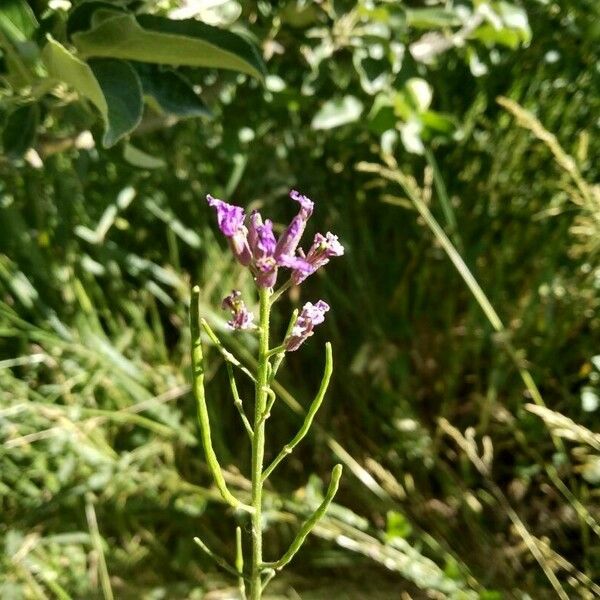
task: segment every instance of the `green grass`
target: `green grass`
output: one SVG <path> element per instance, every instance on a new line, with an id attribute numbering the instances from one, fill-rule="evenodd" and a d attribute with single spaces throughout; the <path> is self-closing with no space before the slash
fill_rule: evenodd
<path id="1" fill-rule="evenodd" d="M 536 7 L 530 16 L 534 31 L 533 45 L 469 88 L 441 68 L 431 74 L 442 109 L 461 116 L 466 138 L 447 146 L 432 145 L 429 161 L 399 151 L 385 166 L 393 173 L 365 173 L 359 163 L 383 164 L 374 135 L 359 126 L 317 133 L 302 125 L 320 101 L 308 97 L 297 111 L 278 99 L 266 105 L 260 90 L 236 87 L 229 79 L 211 93 L 231 96 L 213 123 L 186 122 L 135 140 L 144 150 L 167 159 L 168 169 L 152 172 L 131 169 L 118 150 L 103 153 L 71 151 L 45 156 L 44 169 L 1 161 L 0 250 L 0 596 L 12 598 L 230 598 L 236 587 L 192 542 L 195 535 L 226 557 L 233 558 L 235 525 L 245 525 L 221 501 L 203 461 L 191 392 L 187 306 L 191 284 L 200 284 L 202 313 L 244 363 L 252 367 L 257 344 L 250 335 L 228 335 L 219 301 L 235 286 L 251 297 L 253 284 L 233 263 L 202 200 L 206 191 L 267 209 L 283 224 L 293 209 L 284 199 L 288 187 L 297 187 L 317 201 L 315 223 L 340 235 L 347 255 L 307 282 L 300 298 L 292 291 L 284 307 L 323 297 L 333 307 L 321 331 L 288 360 L 278 382 L 272 455 L 296 433 L 321 376 L 323 341 L 331 339 L 337 369 L 313 430 L 275 474 L 266 496 L 266 558 L 281 556 L 310 507 L 318 506 L 333 463 L 345 464 L 341 487 L 332 510 L 273 589 L 272 597 L 305 598 L 480 597 L 596 597 L 600 571 L 597 412 L 582 409 L 583 390 L 598 392 L 599 224 L 597 109 L 600 105 L 588 38 L 577 42 L 588 19 L 583 12 L 560 36 L 552 13 Z M 207 353 L 207 388 L 215 448 L 232 490 L 248 498 L 249 451 L 229 390 L 222 355 L 212 346 Z M 543 61 L 549 48 L 562 52 L 559 65 Z M 238 140 L 242 125 L 256 132 L 252 142 Z M 401 172 L 408 178 L 409 192 L 393 179 Z M 495 99 L 500 95 L 510 98 L 529 113 Z M 286 56 L 275 59 L 273 69 L 287 67 Z M 251 393 L 239 380 L 242 398 Z M 275 323 L 285 329 L 285 313 Z"/>

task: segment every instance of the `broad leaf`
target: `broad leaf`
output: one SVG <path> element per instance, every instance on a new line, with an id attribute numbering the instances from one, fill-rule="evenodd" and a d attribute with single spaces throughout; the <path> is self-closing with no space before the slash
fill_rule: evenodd
<path id="1" fill-rule="evenodd" d="M 90 60 L 89 64 L 101 88 L 107 104 L 108 112 L 103 141 L 104 147 L 110 147 L 117 143 L 121 138 L 135 129 L 140 122 L 143 114 L 143 99 L 142 88 L 139 78 L 131 65 L 127 62 L 113 59 L 98 58 Z"/>
<path id="2" fill-rule="evenodd" d="M 17 108 L 9 115 L 6 121 L 2 136 L 4 155 L 11 159 L 20 158 L 34 144 L 37 132 L 39 121 L 39 106 L 36 104 L 31 104 Z"/>
<path id="3" fill-rule="evenodd" d="M 42 59 L 50 76 L 65 83 L 76 90 L 79 94 L 92 102 L 101 114 L 106 124 L 108 116 L 108 109 L 105 97 L 100 86 L 89 65 L 79 59 L 53 38 L 48 37 L 48 42 L 42 52 Z"/>
<path id="4" fill-rule="evenodd" d="M 428 82 L 420 78 L 415 77 L 410 79 L 406 82 L 405 87 L 411 103 L 417 112 L 422 112 L 428 109 L 431 103 L 433 96 L 433 92 L 431 87 Z"/>
<path id="5" fill-rule="evenodd" d="M 210 111 L 201 99 L 194 91 L 191 85 L 179 74 L 171 70 L 161 70 L 158 66 L 139 63 L 131 64 L 136 70 L 141 81 L 144 95 L 149 96 L 154 100 L 160 109 L 166 113 L 182 117 L 212 116 Z"/>
<path id="6" fill-rule="evenodd" d="M 50 37 L 41 55 L 50 76 L 67 84 L 92 103 L 99 111 L 103 119 L 105 132 L 103 139 L 103 146 L 111 146 L 137 126 L 142 116 L 143 100 L 140 80 L 130 65 L 122 61 L 98 59 L 89 65 L 75 56 L 59 43 Z"/>
<path id="7" fill-rule="evenodd" d="M 406 9 L 406 22 L 409 27 L 420 29 L 433 29 L 458 26 L 463 23 L 456 13 L 447 10 L 443 8 L 418 8 L 416 9 Z"/>
<path id="8" fill-rule="evenodd" d="M 314 117 L 311 125 L 313 129 L 330 129 L 356 121 L 361 115 L 363 108 L 362 103 L 355 96 L 347 95 L 345 97 L 329 101 L 325 103 Z"/>
<path id="9" fill-rule="evenodd" d="M 24 0 L 2 0 L 0 3 L 0 29 L 4 31 L 12 40 L 17 42 L 31 39 L 38 26 L 37 20 L 28 2 Z"/>
<path id="10" fill-rule="evenodd" d="M 96 24 L 88 31 L 75 33 L 72 40 L 84 57 L 109 57 L 158 64 L 221 68 L 239 71 L 263 79 L 265 72 L 264 65 L 255 47 L 243 38 L 230 32 L 193 20 L 183 20 L 177 21 L 150 15 L 142 15 L 137 18 L 131 14 L 122 14 L 110 11 L 100 10 L 93 15 L 92 22 Z"/>
<path id="11" fill-rule="evenodd" d="M 144 169 L 150 169 L 148 170 L 163 168 L 166 166 L 166 162 L 162 159 L 151 155 L 127 143 L 124 147 L 123 154 L 123 158 L 131 165 Z"/>
<path id="12" fill-rule="evenodd" d="M 94 0 L 80 3 L 75 9 L 70 12 L 66 29 L 69 39 L 75 32 L 89 30 L 92 26 L 92 18 L 95 12 L 100 9 L 107 9 L 114 12 L 119 11 L 126 12 L 125 9 L 118 6 L 110 2 L 99 0 Z"/>

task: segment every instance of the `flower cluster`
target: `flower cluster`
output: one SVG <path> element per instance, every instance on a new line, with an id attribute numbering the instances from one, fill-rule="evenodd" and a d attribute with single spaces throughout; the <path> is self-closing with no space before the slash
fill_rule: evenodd
<path id="1" fill-rule="evenodd" d="M 293 189 L 289 196 L 300 205 L 299 211 L 277 241 L 273 231 L 273 225 L 270 219 L 263 220 L 259 212 L 253 211 L 246 226 L 246 217 L 244 209 L 207 195 L 208 205 L 216 209 L 219 228 L 228 239 L 234 256 L 242 265 L 251 267 L 258 287 L 272 288 L 276 283 L 279 266 L 292 269 L 292 281 L 297 285 L 328 262 L 330 258 L 343 255 L 344 250 L 337 237 L 329 232 L 325 236 L 317 233 L 307 255 L 298 247 L 308 220 L 313 213 L 314 203 L 308 198 Z"/>
<path id="2" fill-rule="evenodd" d="M 241 292 L 238 290 L 233 290 L 232 293 L 223 299 L 221 306 L 224 310 L 230 310 L 232 317 L 228 322 L 228 326 L 232 329 L 251 329 L 255 327 L 254 322 L 254 315 L 248 311 L 244 302 L 241 298 Z"/>
<path id="3" fill-rule="evenodd" d="M 313 335 L 313 327 L 323 322 L 325 318 L 325 314 L 330 308 L 326 302 L 320 300 L 315 304 L 308 302 L 304 305 L 290 333 L 283 343 L 287 351 L 296 351 L 304 341 L 309 337 Z"/>
<path id="4" fill-rule="evenodd" d="M 331 258 L 343 255 L 344 249 L 336 236 L 329 231 L 324 235 L 317 233 L 307 253 L 302 250 L 299 245 L 307 223 L 313 212 L 314 204 L 310 199 L 293 189 L 290 193 L 290 198 L 299 204 L 299 211 L 278 239 L 274 234 L 272 220 L 264 219 L 258 211 L 253 211 L 247 218 L 243 208 L 207 195 L 207 203 L 216 210 L 219 228 L 228 239 L 232 252 L 237 260 L 252 271 L 257 285 L 261 288 L 273 288 L 276 284 L 279 268 L 287 268 L 291 270 L 290 282 L 297 285 L 301 283 L 309 276 L 328 263 Z M 313 326 L 324 321 L 324 314 L 330 307 L 320 299 L 316 304 L 305 304 L 290 335 L 285 342 L 286 349 L 290 351 L 296 350 L 305 339 L 312 335 Z M 232 319 L 228 324 L 235 329 L 245 329 L 253 327 L 252 316 L 246 309 L 239 291 L 235 291 L 223 301 L 223 307 L 232 311 Z"/>

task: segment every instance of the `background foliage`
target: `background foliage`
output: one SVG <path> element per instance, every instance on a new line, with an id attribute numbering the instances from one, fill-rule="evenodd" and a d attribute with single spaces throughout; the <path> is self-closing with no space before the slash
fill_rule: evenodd
<path id="1" fill-rule="evenodd" d="M 243 204 L 264 205 L 284 223 L 291 213 L 286 190 L 295 186 L 318 202 L 319 225 L 339 233 L 348 255 L 309 283 L 305 301 L 325 296 L 333 307 L 326 326 L 282 372 L 275 440 L 283 445 L 293 434 L 321 370 L 323 340 L 332 339 L 336 364 L 332 389 L 316 430 L 275 478 L 268 500 L 269 553 L 285 547 L 306 504 L 317 504 L 334 457 L 348 467 L 335 507 L 274 592 L 285 598 L 447 597 L 454 598 L 596 597 L 600 565 L 598 484 L 600 480 L 598 315 L 600 200 L 598 150 L 600 8 L 591 0 L 549 2 L 303 2 L 10 2 L 0 10 L 2 153 L 0 160 L 0 586 L 2 598 L 227 598 L 235 588 L 191 543 L 194 534 L 231 556 L 235 517 L 221 505 L 201 458 L 190 391 L 186 305 L 191 282 L 200 283 L 207 316 L 227 336 L 218 302 L 233 287 L 252 290 L 218 239 L 203 198 L 207 192 Z M 218 352 L 211 351 L 209 387 L 217 449 L 224 465 L 247 464 L 248 458 Z M 247 490 L 246 472 L 229 467 L 230 485 Z M 251 362 L 244 340 L 229 335 L 226 342 Z M 458 252 L 450 262 L 445 236 Z"/>

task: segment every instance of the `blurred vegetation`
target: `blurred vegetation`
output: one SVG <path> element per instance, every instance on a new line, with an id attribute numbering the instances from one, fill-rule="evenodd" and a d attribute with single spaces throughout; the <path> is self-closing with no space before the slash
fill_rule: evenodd
<path id="1" fill-rule="evenodd" d="M 487 2 L 283 1 L 149 2 L 112 2 L 133 11 L 196 18 L 242 35 L 260 49 L 268 68 L 265 82 L 234 72 L 182 66 L 178 70 L 212 114 L 188 119 L 148 102 L 136 131 L 109 150 L 102 147 L 103 124 L 92 105 L 64 84 L 36 94 L 10 79 L 11 56 L 34 56 L 40 40 L 15 42 L 0 21 L 3 79 L 0 95 L 4 151 L 0 159 L 0 590 L 1 598 L 233 598 L 236 586 L 191 541 L 198 534 L 221 553 L 232 557 L 236 516 L 221 504 L 202 459 L 189 384 L 187 312 L 190 284 L 200 283 L 205 314 L 249 365 L 253 340 L 227 334 L 219 300 L 233 288 L 253 289 L 218 237 L 204 198 L 206 192 L 247 205 L 264 206 L 283 223 L 292 215 L 286 191 L 294 186 L 318 202 L 319 227 L 340 234 L 347 256 L 307 283 L 302 301 L 325 297 L 333 307 L 323 328 L 281 372 L 275 439 L 282 445 L 293 435 L 322 368 L 322 341 L 332 340 L 337 370 L 316 430 L 277 474 L 268 495 L 267 556 L 286 547 L 307 504 L 317 505 L 334 458 L 348 466 L 334 508 L 271 594 L 283 598 L 591 598 L 600 596 L 600 445 L 598 412 L 600 408 L 600 171 L 600 71 L 598 67 L 600 8 L 594 0 Z M 243 464 L 249 459 L 219 353 L 210 349 L 208 385 L 216 447 L 223 465 Z M 29 2 L 37 22 L 60 29 L 75 2 Z M 244 494 L 247 473 L 228 468 L 229 484 Z M 33 126 L 14 113 L 24 108 L 37 114 Z M 301 302 L 292 290 L 289 305 Z"/>

